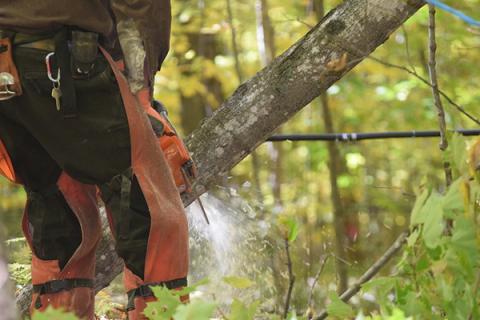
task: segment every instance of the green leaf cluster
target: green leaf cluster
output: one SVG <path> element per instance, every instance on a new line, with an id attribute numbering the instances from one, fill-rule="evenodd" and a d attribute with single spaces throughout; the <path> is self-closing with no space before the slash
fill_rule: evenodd
<path id="1" fill-rule="evenodd" d="M 395 308 L 399 308 L 408 316 L 421 319 L 480 319 L 480 298 L 479 294 L 480 274 L 480 235 L 478 231 L 478 214 L 479 186 L 477 181 L 468 177 L 464 140 L 456 137 L 449 158 L 455 168 L 458 178 L 442 193 L 426 189 L 418 196 L 411 215 L 411 233 L 407 241 L 407 247 L 402 260 L 398 266 L 398 273 L 396 277 L 379 278 L 371 281 L 363 287 L 363 291 L 376 292 L 377 299 L 384 313 L 392 312 Z"/>

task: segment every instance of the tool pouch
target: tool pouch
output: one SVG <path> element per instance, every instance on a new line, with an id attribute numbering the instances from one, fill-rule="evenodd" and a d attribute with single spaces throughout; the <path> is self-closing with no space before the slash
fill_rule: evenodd
<path id="1" fill-rule="evenodd" d="M 74 30 L 76 31 L 72 31 L 72 49 L 71 47 L 72 61 L 74 74 L 83 75 L 81 76 L 89 75 L 93 71 L 98 52 L 98 33 L 80 31 Z"/>
<path id="2" fill-rule="evenodd" d="M 12 48 L 12 44 L 10 38 L 1 38 L 0 41 L 0 101 L 10 99 L 16 96 L 20 96 L 22 93 L 22 88 L 19 77 L 18 72 L 13 60 Z"/>

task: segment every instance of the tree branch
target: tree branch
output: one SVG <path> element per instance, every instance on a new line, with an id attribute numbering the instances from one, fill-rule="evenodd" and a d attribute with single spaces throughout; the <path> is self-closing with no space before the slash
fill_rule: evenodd
<path id="1" fill-rule="evenodd" d="M 445 112 L 441 101 L 438 82 L 436 66 L 436 52 L 437 48 L 436 39 L 436 30 L 435 15 L 436 13 L 435 6 L 429 4 L 429 65 L 429 73 L 434 103 L 437 110 L 440 134 L 440 143 L 439 147 L 442 152 L 445 152 L 448 147 L 448 143 L 446 135 L 447 128 L 446 127 Z M 447 160 L 443 162 L 447 188 L 452 183 L 452 172 L 450 164 Z"/>
<path id="2" fill-rule="evenodd" d="M 287 263 L 289 279 L 289 285 L 287 293 L 286 298 L 283 317 L 285 319 L 287 319 L 288 313 L 290 306 L 291 297 L 295 280 L 295 276 L 293 273 L 293 268 L 290 254 L 289 245 L 289 241 L 288 236 L 286 236 L 284 242 L 285 240 L 285 249 L 287 257 Z"/>
<path id="3" fill-rule="evenodd" d="M 387 67 L 399 69 L 404 71 L 415 77 L 428 86 L 430 87 L 434 86 L 429 81 L 420 75 L 415 71 L 403 66 L 387 62 L 373 56 L 370 56 L 367 58 L 383 65 Z M 463 107 L 458 104 L 443 91 L 440 89 L 438 89 L 439 94 L 451 105 L 455 108 L 462 114 L 480 126 L 480 120 L 466 111 Z"/>
<path id="4" fill-rule="evenodd" d="M 364 284 L 374 277 L 396 254 L 402 247 L 406 240 L 409 235 L 408 231 L 403 232 L 379 259 L 361 276 L 355 284 L 341 295 L 340 298 L 343 302 L 348 302 L 350 298 L 351 298 L 359 292 L 363 284 Z M 323 310 L 320 314 L 315 320 L 320 320 L 325 319 L 328 315 L 327 311 Z"/>
<path id="5" fill-rule="evenodd" d="M 308 304 L 309 308 L 312 308 L 313 306 L 313 302 L 314 290 L 317 283 L 320 277 L 323 272 L 327 262 L 330 256 L 329 255 L 325 255 L 327 256 L 324 256 L 322 260 L 321 259 L 320 267 L 317 273 L 314 278 L 314 280 L 310 289 Z"/>

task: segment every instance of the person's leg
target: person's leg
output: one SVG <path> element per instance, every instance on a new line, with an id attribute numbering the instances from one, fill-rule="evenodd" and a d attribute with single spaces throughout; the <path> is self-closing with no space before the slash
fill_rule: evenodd
<path id="1" fill-rule="evenodd" d="M 131 166 L 138 182 L 134 181 L 131 191 L 126 191 L 130 198 L 127 206 L 116 205 L 107 199 L 113 219 L 114 233 L 117 239 L 117 249 L 126 263 L 126 288 L 135 301 L 136 314 L 140 314 L 144 305 L 138 301 L 144 299 L 136 294 L 152 283 L 162 283 L 171 288 L 185 286 L 188 266 L 188 230 L 184 210 L 167 164 L 143 110 L 139 110 L 118 93 L 118 85 L 112 76 L 109 68 L 99 68 L 99 73 L 86 80 L 76 80 L 78 117 L 74 119 L 64 119 L 61 113 L 55 109 L 55 102 L 50 96 L 51 84 L 46 75 L 44 64 L 44 57 L 35 50 L 17 50 L 16 61 L 26 90 L 23 96 L 10 100 L 15 101 L 16 109 L 10 109 L 8 113 L 10 117 L 16 118 L 39 142 L 64 171 L 79 181 L 99 185 L 106 196 L 105 185 L 110 183 L 112 178 L 124 172 Z M 109 192 L 120 199 L 122 190 Z M 106 61 L 100 58 L 98 62 L 100 67 Z"/>
<path id="2" fill-rule="evenodd" d="M 159 117 L 150 104 L 148 90 L 143 90 L 134 97 L 131 93 L 126 80 L 116 67 L 110 57 L 105 55 L 113 69 L 121 92 L 123 101 L 130 126 L 133 181 L 131 188 L 130 197 L 130 201 L 122 201 L 129 204 L 129 212 L 136 211 L 137 216 L 141 216 L 142 208 L 148 207 L 150 222 L 144 261 L 141 268 L 134 265 L 125 267 L 124 282 L 129 298 L 129 320 L 144 319 L 143 312 L 146 302 L 154 299 L 150 286 L 155 285 L 162 285 L 171 289 L 184 287 L 187 283 L 188 261 L 188 228 L 184 208 L 167 161 L 160 147 L 160 142 L 152 130 L 152 125 L 148 122 L 147 114 L 151 116 L 150 121 Z M 140 271 L 143 267 L 143 277 Z"/>
<path id="3" fill-rule="evenodd" d="M 73 311 L 80 317 L 93 318 L 94 295 L 92 286 L 94 273 L 94 253 L 100 229 L 95 223 L 99 224 L 95 217 L 97 213 L 96 208 L 83 205 L 83 209 L 78 208 L 82 201 L 90 201 L 83 196 L 88 193 L 74 181 L 63 175 L 60 168 L 31 135 L 23 128 L 0 113 L 0 138 L 12 163 L 17 181 L 23 184 L 27 194 L 27 201 L 24 218 L 24 233 L 33 251 L 32 264 L 32 281 L 34 288 L 32 311 L 39 309 L 43 310 L 49 305 L 60 307 Z M 88 213 L 91 217 L 87 224 L 81 222 L 76 216 L 83 213 Z M 82 241 L 82 234 L 91 238 L 86 241 Z M 76 261 L 71 259 L 78 250 Z M 2 108 L 8 106 L 0 104 Z M 71 208 L 75 208 L 75 213 Z"/>

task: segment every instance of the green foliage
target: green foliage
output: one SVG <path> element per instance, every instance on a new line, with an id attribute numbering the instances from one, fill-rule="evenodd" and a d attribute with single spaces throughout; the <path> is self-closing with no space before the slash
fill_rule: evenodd
<path id="1" fill-rule="evenodd" d="M 37 312 L 33 314 L 32 320 L 78 320 L 78 318 L 72 313 L 66 312 L 60 309 L 55 309 L 51 307 L 48 307 L 45 311 L 41 312 Z"/>
<path id="2" fill-rule="evenodd" d="M 189 308 L 185 308 L 183 303 L 180 297 L 188 295 L 196 291 L 199 287 L 208 283 L 209 279 L 203 279 L 203 280 L 180 290 L 170 290 L 162 286 L 152 287 L 152 290 L 157 300 L 153 302 L 148 303 L 144 313 L 150 320 L 168 320 L 173 319 L 195 319 L 191 317 L 197 312 L 203 317 L 197 319 L 209 319 L 205 318 L 210 309 L 213 311 L 216 305 L 209 303 L 204 303 L 201 301 L 196 301 L 189 304 L 195 304 Z"/>
<path id="3" fill-rule="evenodd" d="M 341 300 L 340 299 L 336 293 L 332 292 L 329 296 L 331 302 L 328 304 L 327 309 L 328 314 L 335 319 L 345 319 L 353 317 L 354 313 L 353 309 L 352 307 Z"/>
<path id="4" fill-rule="evenodd" d="M 149 319 L 154 320 L 167 320 L 171 319 L 173 315 L 177 312 L 177 310 L 182 304 L 181 300 L 179 295 L 176 295 L 168 289 L 164 287 L 153 287 L 152 290 L 155 296 L 158 300 L 154 302 L 149 302 L 144 312 L 144 313 Z"/>
<path id="5" fill-rule="evenodd" d="M 260 301 L 255 302 L 250 305 L 246 305 L 240 301 L 239 301 L 235 298 L 231 306 L 231 312 L 228 317 L 228 319 L 236 319 L 253 320 L 259 306 L 260 305 Z"/>
<path id="6" fill-rule="evenodd" d="M 24 237 L 20 238 L 13 238 L 6 241 L 6 246 L 11 253 L 10 256 L 10 260 L 13 262 L 8 265 L 10 275 L 12 280 L 18 285 L 22 286 L 28 284 L 31 280 L 31 253 L 29 248 Z"/>
<path id="7" fill-rule="evenodd" d="M 384 314 L 381 316 L 378 315 L 370 316 L 362 318 L 362 319 L 367 320 L 413 320 L 413 318 L 411 317 L 406 317 L 403 311 L 399 309 L 395 308 L 394 308 L 391 314 Z"/>
<path id="8" fill-rule="evenodd" d="M 223 281 L 233 287 L 239 289 L 245 289 L 250 287 L 254 285 L 255 283 L 250 280 L 249 279 L 235 276 L 234 276 L 223 277 Z"/>
<path id="9" fill-rule="evenodd" d="M 449 157 L 455 165 L 459 176 L 443 193 L 423 191 L 419 196 L 412 211 L 411 226 L 412 231 L 407 243 L 407 249 L 398 267 L 399 271 L 398 277 L 380 278 L 372 281 L 362 288 L 367 291 L 375 290 L 383 313 L 398 307 L 408 316 L 423 319 L 476 319 L 480 317 L 480 301 L 479 292 L 480 275 L 479 271 L 480 261 L 480 235 L 478 231 L 478 192 L 478 182 L 468 177 L 464 138 L 454 137 L 454 142 Z M 391 293 L 395 298 L 391 301 L 380 297 Z"/>
<path id="10" fill-rule="evenodd" d="M 295 218 L 284 216 L 280 216 L 278 221 L 281 226 L 281 228 L 282 236 L 287 239 L 290 243 L 295 241 L 298 235 L 300 230 L 300 226 L 298 222 Z"/>
<path id="11" fill-rule="evenodd" d="M 179 306 L 174 314 L 173 319 L 178 320 L 209 320 L 215 310 L 216 304 L 208 302 L 200 301 L 192 301 L 191 303 L 184 305 Z"/>
<path id="12" fill-rule="evenodd" d="M 150 320 L 206 320 L 211 319 L 212 315 L 216 312 L 218 305 L 216 302 L 195 299 L 187 304 L 183 304 L 180 300 L 180 296 L 184 295 L 186 292 L 191 293 L 195 291 L 200 284 L 205 284 L 205 280 L 193 286 L 180 291 L 173 290 L 169 290 L 163 287 L 156 287 L 152 288 L 157 301 L 147 303 L 147 307 L 144 313 Z M 246 304 L 238 299 L 234 299 L 230 307 L 230 312 L 227 319 L 232 320 L 253 320 L 261 301 L 256 301 L 250 304 Z M 248 279 L 232 276 L 230 277 L 225 277 L 224 281 L 236 288 L 241 289 L 250 287 L 253 283 Z"/>
<path id="13" fill-rule="evenodd" d="M 31 281 L 31 266 L 32 265 L 28 264 L 13 263 L 8 265 L 8 267 L 11 279 L 18 285 L 19 285 L 23 286 L 27 284 Z"/>

